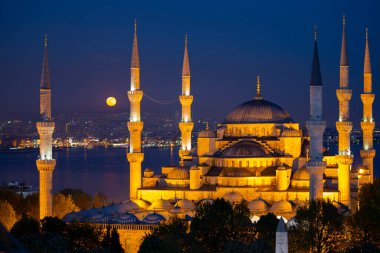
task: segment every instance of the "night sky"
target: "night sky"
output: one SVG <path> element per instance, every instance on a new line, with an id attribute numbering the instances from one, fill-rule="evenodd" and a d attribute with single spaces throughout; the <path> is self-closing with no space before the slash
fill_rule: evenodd
<path id="1" fill-rule="evenodd" d="M 173 100 L 180 94 L 184 36 L 185 32 L 189 33 L 189 52 L 191 72 L 191 92 L 194 96 L 193 110 L 195 118 L 206 117 L 221 120 L 237 105 L 255 96 L 256 75 L 261 74 L 263 98 L 282 106 L 297 121 L 304 124 L 309 112 L 309 84 L 313 45 L 313 26 L 318 24 L 318 43 L 324 89 L 324 114 L 330 126 L 334 125 L 337 118 L 338 104 L 335 93 L 338 86 L 342 19 L 344 13 L 347 17 L 347 37 L 350 66 L 350 85 L 353 90 L 351 105 L 352 120 L 357 127 L 361 118 L 362 108 L 361 101 L 365 32 L 366 25 L 369 30 L 374 92 L 379 93 L 380 75 L 380 24 L 379 19 L 380 1 L 334 1 L 330 0 L 316 1 L 270 1 L 264 0 L 242 1 L 102 1 L 97 0 L 31 1 L 1 0 L 0 8 L 0 120 L 19 119 L 37 120 L 39 112 L 39 86 L 43 54 L 43 33 L 49 33 L 49 57 L 53 94 L 53 114 L 68 112 L 129 111 L 128 94 L 130 75 L 129 71 L 133 34 L 133 19 L 137 18 L 141 74 L 141 87 L 146 94 L 160 100 Z M 142 104 L 142 111 L 173 113 L 181 108 L 179 102 L 171 105 L 158 105 L 144 98 Z M 113 108 L 106 108 L 105 100 L 109 95 L 118 98 L 118 104 Z M 374 104 L 375 121 L 380 122 L 379 114 L 380 94 Z"/>

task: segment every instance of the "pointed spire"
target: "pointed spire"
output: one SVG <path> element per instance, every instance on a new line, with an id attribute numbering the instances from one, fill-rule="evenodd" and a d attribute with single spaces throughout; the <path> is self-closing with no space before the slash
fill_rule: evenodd
<path id="1" fill-rule="evenodd" d="M 371 68 L 370 53 L 369 49 L 368 32 L 368 28 L 366 28 L 366 39 L 365 50 L 364 67 L 364 73 L 371 73 Z"/>
<path id="2" fill-rule="evenodd" d="M 313 58 L 311 74 L 310 86 L 322 86 L 322 82 L 320 68 L 319 58 L 317 42 L 317 28 L 315 25 L 314 30 L 314 47 Z"/>
<path id="3" fill-rule="evenodd" d="M 50 89 L 51 87 L 50 79 L 50 75 L 48 61 L 48 40 L 47 35 L 45 32 L 44 39 L 44 55 L 42 71 L 41 77 L 40 88 L 46 89 Z"/>
<path id="4" fill-rule="evenodd" d="M 343 26 L 342 37 L 341 54 L 340 62 L 340 66 L 349 66 L 348 56 L 347 52 L 346 37 L 346 18 L 344 14 L 342 21 Z"/>
<path id="5" fill-rule="evenodd" d="M 134 23 L 134 35 L 133 44 L 132 55 L 131 64 L 131 68 L 139 68 L 139 59 L 138 50 L 137 33 L 137 23 L 135 18 Z"/>
<path id="6" fill-rule="evenodd" d="M 190 76 L 189 57 L 188 59 L 188 36 L 186 32 L 185 37 L 185 43 L 184 56 L 183 63 L 182 76 Z"/>
<path id="7" fill-rule="evenodd" d="M 276 232 L 278 233 L 282 233 L 286 232 L 286 228 L 285 223 L 282 217 L 281 217 L 278 223 L 277 229 Z"/>

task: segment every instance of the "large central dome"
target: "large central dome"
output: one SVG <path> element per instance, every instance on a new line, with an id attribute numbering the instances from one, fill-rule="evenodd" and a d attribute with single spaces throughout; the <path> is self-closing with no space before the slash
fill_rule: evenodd
<path id="1" fill-rule="evenodd" d="M 273 103 L 263 99 L 259 98 L 255 98 L 242 104 L 236 107 L 225 119 L 225 123 L 288 123 L 293 121 L 289 114 L 285 111 L 279 106 Z"/>

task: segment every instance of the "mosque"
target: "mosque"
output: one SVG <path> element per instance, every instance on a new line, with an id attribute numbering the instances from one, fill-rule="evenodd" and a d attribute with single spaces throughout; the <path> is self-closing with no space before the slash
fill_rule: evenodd
<path id="1" fill-rule="evenodd" d="M 181 132 L 180 164 L 176 166 L 163 166 L 161 174 L 157 174 L 151 169 L 142 167 L 144 156 L 141 140 L 143 125 L 140 115 L 140 103 L 143 97 L 143 90 L 140 84 L 140 70 L 136 24 L 135 23 L 131 67 L 131 82 L 128 96 L 130 103 L 130 120 L 127 125 L 130 132 L 130 142 L 127 158 L 130 164 L 130 200 L 122 203 L 67 214 L 64 220 L 69 221 L 76 219 L 104 227 L 110 224 L 118 229 L 121 242 L 126 252 L 137 252 L 143 236 L 157 225 L 173 216 L 179 216 L 191 221 L 197 205 L 218 198 L 223 198 L 234 204 L 246 199 L 253 221 L 257 221 L 261 215 L 271 212 L 287 220 L 291 220 L 295 215 L 298 206 L 314 199 L 330 199 L 341 211 L 355 210 L 357 205 L 357 193 L 362 184 L 373 182 L 373 161 L 375 154 L 373 147 L 373 131 L 375 124 L 372 114 L 372 104 L 375 96 L 372 92 L 372 78 L 367 30 L 366 30 L 363 91 L 360 96 L 363 103 L 363 118 L 361 124 L 363 135 L 363 147 L 360 153 L 362 160 L 362 167 L 352 168 L 353 155 L 350 149 L 350 133 L 352 129 L 349 106 L 352 92 L 349 86 L 349 64 L 346 43 L 346 22 L 343 18 L 343 27 L 340 66 L 340 80 L 336 93 L 339 104 L 339 113 L 336 127 L 339 134 L 338 154 L 330 154 L 323 147 L 323 135 L 326 124 L 323 117 L 322 102 L 323 85 L 320 70 L 316 31 L 314 35 L 314 46 L 310 84 L 310 118 L 306 123 L 307 131 L 302 131 L 299 123 L 293 121 L 291 115 L 279 105 L 265 99 L 261 87 L 261 79 L 257 77 L 256 94 L 252 94 L 252 99 L 235 107 L 215 129 L 207 128 L 200 132 L 194 147 L 191 141 L 193 126 L 191 110 L 193 99 L 190 89 L 191 80 L 187 37 L 185 42 L 182 77 L 182 93 L 178 96 L 182 107 L 182 118 L 178 125 Z M 52 216 L 52 175 L 56 162 L 52 156 L 52 134 L 54 130 L 54 123 L 51 117 L 51 88 L 49 75 L 47 51 L 47 40 L 45 37 L 45 53 L 41 83 L 40 111 L 41 119 L 37 126 L 40 137 L 40 154 L 37 164 L 40 175 L 40 217 Z"/>

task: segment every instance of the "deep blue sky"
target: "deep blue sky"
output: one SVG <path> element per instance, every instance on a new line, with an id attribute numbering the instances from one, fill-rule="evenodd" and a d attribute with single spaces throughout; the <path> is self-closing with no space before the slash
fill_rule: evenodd
<path id="1" fill-rule="evenodd" d="M 191 92 L 194 96 L 194 116 L 221 119 L 235 106 L 254 97 L 256 73 L 262 75 L 262 93 L 265 98 L 282 106 L 297 121 L 303 124 L 308 116 L 309 106 L 309 82 L 313 42 L 313 25 L 318 24 L 320 58 L 324 88 L 324 112 L 329 125 L 333 125 L 337 117 L 338 104 L 335 94 L 338 82 L 341 35 L 341 18 L 344 13 L 347 17 L 347 34 L 352 94 L 351 117 L 357 126 L 361 118 L 362 107 L 360 102 L 364 49 L 364 28 L 369 26 L 372 65 L 375 94 L 379 91 L 380 28 L 378 15 L 380 8 L 380 1 L 334 1 L 330 0 L 316 1 L 269 1 L 265 0 L 245 1 L 104 1 L 95 0 L 31 1 L 1 0 L 0 5 L 0 119 L 37 119 L 39 109 L 39 85 L 43 53 L 43 33 L 47 32 L 49 36 L 49 55 L 53 95 L 53 114 L 76 111 L 129 110 L 127 91 L 129 87 L 129 71 L 133 29 L 133 18 L 137 17 L 141 72 L 141 88 L 150 96 L 164 100 L 176 98 L 180 91 L 184 33 L 189 32 L 189 50 L 192 79 Z M 144 98 L 142 109 L 150 112 L 180 110 L 179 103 L 167 106 L 159 106 Z M 114 109 L 106 108 L 105 98 L 114 95 L 119 103 Z M 379 108 L 380 95 L 374 103 L 374 108 Z M 375 119 L 380 123 L 379 113 L 375 112 Z"/>

